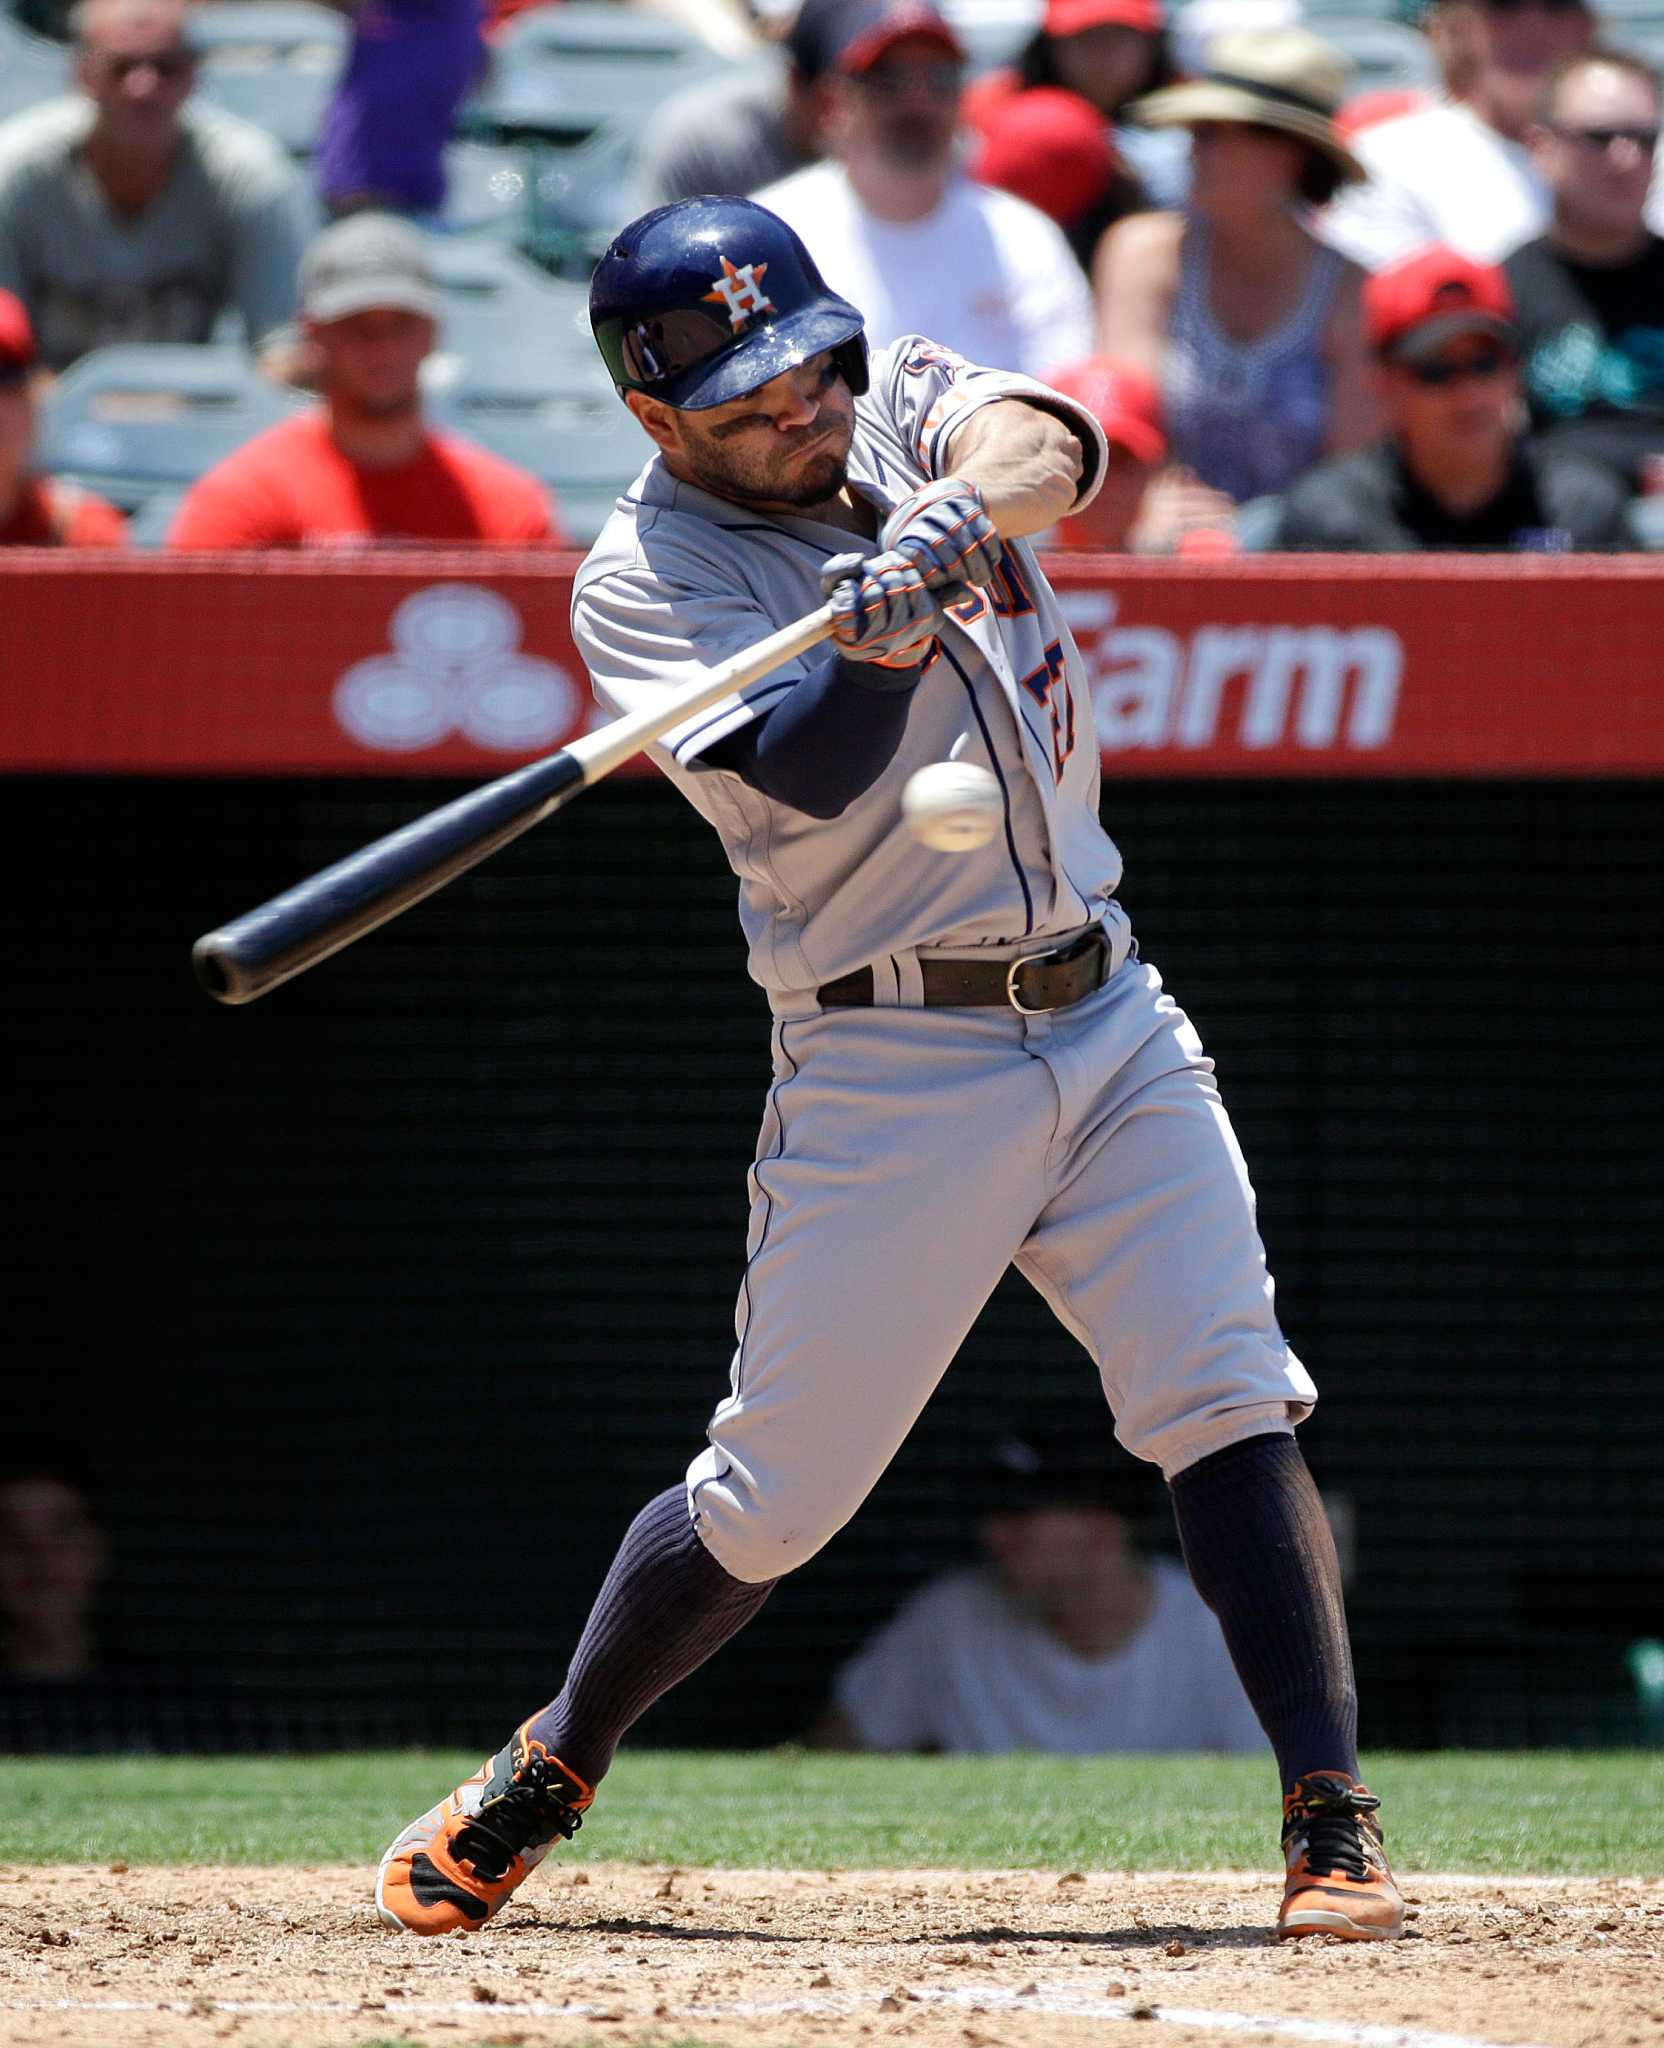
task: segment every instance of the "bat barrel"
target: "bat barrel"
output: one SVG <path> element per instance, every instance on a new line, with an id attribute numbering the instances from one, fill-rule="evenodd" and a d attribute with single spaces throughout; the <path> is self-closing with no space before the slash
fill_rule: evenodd
<path id="1" fill-rule="evenodd" d="M 421 817 L 195 941 L 191 959 L 200 985 L 218 1001 L 232 1005 L 245 1003 L 343 947 L 446 884 L 545 817 L 584 784 L 584 764 L 568 751 L 534 762 Z"/>

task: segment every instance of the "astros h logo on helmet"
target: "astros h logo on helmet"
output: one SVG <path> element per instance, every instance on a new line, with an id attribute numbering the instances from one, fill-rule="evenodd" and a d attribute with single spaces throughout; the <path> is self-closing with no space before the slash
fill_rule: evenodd
<path id="1" fill-rule="evenodd" d="M 713 288 L 704 295 L 707 300 L 724 305 L 728 311 L 731 327 L 736 331 L 744 327 L 752 317 L 777 310 L 763 291 L 760 283 L 769 266 L 766 261 L 735 267 L 726 256 L 720 256 L 723 275 L 713 282 Z"/>

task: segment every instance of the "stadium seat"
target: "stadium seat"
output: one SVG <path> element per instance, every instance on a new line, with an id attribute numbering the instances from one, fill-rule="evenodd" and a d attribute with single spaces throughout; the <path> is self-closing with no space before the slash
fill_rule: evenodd
<path id="1" fill-rule="evenodd" d="M 460 358 L 470 379 L 508 383 L 523 390 L 568 388 L 574 381 L 592 375 L 598 360 L 589 328 L 586 287 L 552 279 L 512 249 L 481 239 L 434 237 L 429 244 L 430 261 L 446 300 L 439 343 L 445 356 Z"/>
<path id="2" fill-rule="evenodd" d="M 276 137 L 292 155 L 303 158 L 312 152 L 346 47 L 348 25 L 344 15 L 309 0 L 203 0 L 191 10 L 190 34 L 201 56 L 196 89 L 200 98 L 258 125 Z"/>
<path id="3" fill-rule="evenodd" d="M 6 16 L 0 14 L 0 121 L 47 100 L 60 96 L 71 90 L 70 57 L 66 47 L 34 34 Z"/>
<path id="4" fill-rule="evenodd" d="M 615 232 L 632 216 L 631 184 L 636 146 L 635 130 L 627 122 L 609 122 L 575 147 L 537 151 L 522 248 L 543 268 L 558 276 L 587 282 L 595 263 Z"/>
<path id="5" fill-rule="evenodd" d="M 726 67 L 728 61 L 670 21 L 641 10 L 589 0 L 568 0 L 568 4 L 535 7 L 510 18 L 495 46 L 488 80 L 465 113 L 464 126 L 496 136 L 534 136 L 569 144 L 582 139 L 608 120 L 638 126 L 661 101 L 695 78 Z"/>
<path id="6" fill-rule="evenodd" d="M 41 406 L 36 456 L 43 471 L 69 476 L 130 512 L 139 509 L 160 490 L 183 488 L 245 441 L 307 402 L 304 394 L 284 389 L 257 373 L 243 348 L 213 344 L 126 344 L 94 350 L 70 367 L 48 391 Z"/>
<path id="7" fill-rule="evenodd" d="M 1394 88 L 1437 90 L 1440 80 L 1437 60 L 1430 42 L 1417 31 L 1393 21 L 1352 14 L 1324 18 L 1311 24 L 1315 32 L 1350 58 L 1353 67 L 1348 88 L 1350 96 Z"/>
<path id="8" fill-rule="evenodd" d="M 1664 552 L 1664 496 L 1653 494 L 1634 498 L 1628 507 L 1627 518 L 1638 549 L 1649 552 Z"/>
<path id="9" fill-rule="evenodd" d="M 457 139 L 447 146 L 444 159 L 446 194 L 439 221 L 446 233 L 516 243 L 526 234 L 532 174 L 529 154 L 524 148 Z"/>
<path id="10" fill-rule="evenodd" d="M 551 390 L 545 382 L 530 386 L 465 375 L 431 395 L 430 410 L 435 421 L 469 437 L 535 474 L 557 499 L 561 523 L 574 540 L 586 545 L 595 538 L 618 497 L 653 452 L 651 442 L 621 402 L 592 350 L 590 362 L 564 389 Z"/>
<path id="11" fill-rule="evenodd" d="M 179 509 L 186 495 L 185 488 L 157 492 L 146 499 L 143 504 L 129 514 L 129 539 L 135 547 L 149 550 L 160 549 L 165 543 Z"/>

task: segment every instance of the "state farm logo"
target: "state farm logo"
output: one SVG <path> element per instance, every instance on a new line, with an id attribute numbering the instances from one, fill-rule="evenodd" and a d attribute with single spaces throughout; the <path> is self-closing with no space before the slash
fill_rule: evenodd
<path id="1" fill-rule="evenodd" d="M 1069 591 L 1058 596 L 1091 678 L 1096 728 L 1106 754 L 1145 748 L 1205 749 L 1223 742 L 1261 750 L 1288 744 L 1304 749 L 1375 750 L 1392 739 L 1404 664 L 1404 646 L 1395 631 L 1379 626 L 1203 626 L 1186 637 L 1159 626 L 1117 626 L 1115 597 L 1098 591 Z"/>
<path id="2" fill-rule="evenodd" d="M 414 752 L 459 734 L 481 748 L 517 754 L 551 746 L 571 728 L 579 713 L 580 697 L 566 671 L 554 662 L 520 652 L 521 622 L 515 607 L 500 594 L 476 585 L 437 585 L 410 596 L 398 606 L 389 625 L 393 652 L 357 662 L 339 678 L 332 701 L 338 723 L 360 744 L 379 751 Z"/>

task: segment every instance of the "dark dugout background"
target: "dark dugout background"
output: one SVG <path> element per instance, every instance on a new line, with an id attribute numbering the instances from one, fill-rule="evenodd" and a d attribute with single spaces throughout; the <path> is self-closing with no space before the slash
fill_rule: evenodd
<path id="1" fill-rule="evenodd" d="M 195 1738 L 278 1747 L 438 1741 L 488 1747 L 551 1692 L 618 1535 L 640 1501 L 679 1475 L 725 1385 L 746 1216 L 744 1180 L 768 1074 L 766 1010 L 744 974 L 730 879 L 710 831 L 658 780 L 611 784 L 400 923 L 244 1012 L 219 1010 L 194 990 L 186 956 L 195 933 L 454 792 L 455 784 L 11 779 L 4 792 L 16 849 L 6 916 L 14 1031 L 7 1433 L 69 1439 L 93 1467 L 116 1554 L 104 1623 L 114 1656 L 207 1703 Z M 1253 1171 L 1286 1326 L 1325 1394 L 1302 1438 L 1324 1486 L 1354 1506 L 1359 1560 L 1351 1600 L 1371 1745 L 1620 1742 L 1641 1732 L 1625 1646 L 1664 1629 L 1659 1154 L 1664 1132 L 1657 788 L 1650 784 L 1135 783 L 1105 790 L 1140 942 L 1210 1044 Z M 965 1556 L 976 1466 L 1037 1393 L 1090 1384 L 1090 1368 L 1020 1281 L 1002 1287 L 899 1461 L 853 1525 L 781 1591 L 752 1629 L 647 1720 L 638 1740 L 747 1745 L 792 1738 L 814 1714 L 832 1666 L 925 1574 Z"/>

